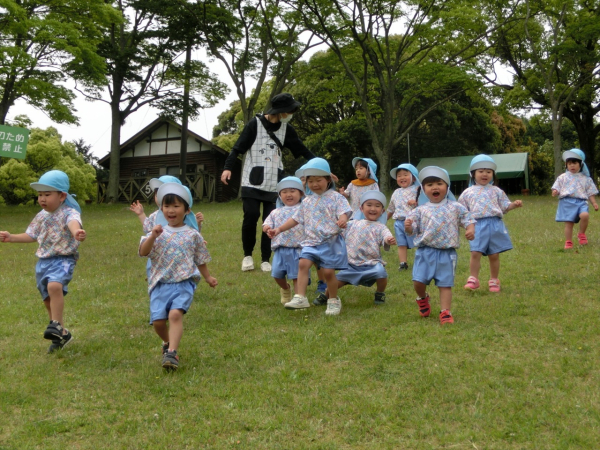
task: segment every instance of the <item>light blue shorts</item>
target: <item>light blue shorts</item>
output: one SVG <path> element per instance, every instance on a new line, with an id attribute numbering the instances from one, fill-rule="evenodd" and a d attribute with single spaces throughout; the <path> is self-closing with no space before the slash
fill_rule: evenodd
<path id="1" fill-rule="evenodd" d="M 152 290 L 150 294 L 150 325 L 156 320 L 167 320 L 170 310 L 177 309 L 182 310 L 185 315 L 191 306 L 196 288 L 196 284 L 190 280 L 186 280 L 176 283 L 163 283 L 159 282 Z"/>
<path id="2" fill-rule="evenodd" d="M 56 282 L 62 284 L 63 295 L 67 294 L 69 281 L 71 281 L 76 263 L 74 256 L 56 256 L 47 258 L 40 258 L 36 265 L 36 283 L 43 301 L 49 297 L 48 290 L 48 282 Z"/>
<path id="3" fill-rule="evenodd" d="M 304 247 L 300 256 L 301 259 L 307 259 L 312 261 L 317 267 L 322 268 L 340 270 L 346 269 L 348 265 L 346 248 L 344 238 L 340 235 L 336 235 L 324 243 L 313 247 Z"/>
<path id="4" fill-rule="evenodd" d="M 414 240 L 413 236 L 407 235 L 405 231 L 405 219 L 396 219 L 394 225 L 395 235 L 398 247 L 402 246 L 406 247 L 410 249 L 414 247 Z"/>
<path id="5" fill-rule="evenodd" d="M 413 267 L 413 280 L 428 285 L 434 280 L 437 287 L 453 287 L 457 260 L 457 254 L 455 249 L 439 249 L 428 247 L 420 247 L 416 249 Z"/>
<path id="6" fill-rule="evenodd" d="M 487 217 L 478 219 L 475 225 L 475 238 L 469 242 L 471 252 L 479 252 L 486 256 L 500 253 L 513 249 L 510 237 L 503 221 L 498 217 Z"/>
<path id="7" fill-rule="evenodd" d="M 564 197 L 559 200 L 555 221 L 560 222 L 568 222 L 579 223 L 581 214 L 585 212 L 589 212 L 588 200 L 581 199 L 570 197 Z"/>
<path id="8" fill-rule="evenodd" d="M 376 283 L 378 279 L 388 278 L 387 272 L 384 267 L 380 262 L 375 265 L 356 266 L 349 263 L 347 269 L 339 271 L 336 275 L 336 278 L 340 281 L 356 286 L 360 285 L 369 287 Z"/>
<path id="9" fill-rule="evenodd" d="M 274 252 L 272 263 L 272 269 L 271 274 L 272 278 L 287 279 L 293 280 L 297 279 L 298 275 L 299 260 L 302 249 L 293 247 L 278 247 Z"/>

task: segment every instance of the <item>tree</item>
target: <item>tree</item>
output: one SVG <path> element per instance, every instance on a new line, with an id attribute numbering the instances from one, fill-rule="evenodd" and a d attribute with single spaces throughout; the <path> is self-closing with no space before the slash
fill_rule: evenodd
<path id="1" fill-rule="evenodd" d="M 25 160 L 1 158 L 0 175 L 0 200 L 13 205 L 27 203 L 36 197 L 36 192 L 28 184 L 37 181 L 42 174 L 50 170 L 56 169 L 64 171 L 69 176 L 70 184 L 70 193 L 76 194 L 78 201 L 83 201 L 96 197 L 96 172 L 93 166 L 86 163 L 83 157 L 77 154 L 75 144 L 68 142 L 63 143 L 60 135 L 55 128 L 49 127 L 45 131 L 34 127 L 31 131 Z"/>
<path id="2" fill-rule="evenodd" d="M 307 26 L 323 39 L 340 60 L 356 91 L 371 138 L 371 144 L 384 173 L 390 170 L 393 149 L 438 106 L 459 94 L 456 84 L 464 86 L 471 78 L 464 65 L 464 61 L 486 51 L 485 37 L 489 34 L 488 3 L 450 0 L 443 2 L 427 0 L 421 2 L 368 0 L 362 1 L 338 0 L 304 0 L 297 3 L 297 10 L 302 13 Z M 349 42 L 358 45 L 362 52 L 359 66 L 351 64 L 345 51 Z M 382 190 L 388 189 L 389 181 L 385 176 L 382 180 Z M 420 105 L 426 97 L 430 105 L 423 109 Z M 401 35 L 396 34 L 394 30 L 403 30 Z"/>
<path id="3" fill-rule="evenodd" d="M 0 124 L 4 124 L 9 110 L 18 99 L 24 99 L 31 105 L 42 110 L 53 120 L 60 123 L 77 123 L 72 102 L 74 94 L 62 84 L 69 77 L 90 85 L 100 82 L 104 71 L 103 59 L 96 51 L 102 28 L 114 15 L 112 8 L 102 0 L 65 0 L 52 2 L 34 1 L 4 0 L 0 4 Z"/>

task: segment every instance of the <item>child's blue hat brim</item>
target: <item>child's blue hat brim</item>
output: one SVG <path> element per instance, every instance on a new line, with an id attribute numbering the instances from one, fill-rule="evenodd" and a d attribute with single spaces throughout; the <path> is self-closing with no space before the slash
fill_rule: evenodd
<path id="1" fill-rule="evenodd" d="M 68 193 L 70 187 L 70 183 L 67 174 L 59 170 L 52 170 L 47 172 L 40 177 L 39 181 L 34 183 L 30 183 L 31 188 L 37 191 L 56 191 Z"/>
<path id="2" fill-rule="evenodd" d="M 390 176 L 394 179 L 396 179 L 398 170 L 406 170 L 410 172 L 414 177 L 416 182 L 418 182 L 419 178 L 419 174 L 418 170 L 414 165 L 407 163 L 403 163 L 398 166 L 390 171 Z"/>
<path id="3" fill-rule="evenodd" d="M 352 159 L 352 167 L 355 168 L 357 163 L 361 160 L 366 162 L 369 167 L 369 177 L 377 182 L 378 182 L 378 179 L 376 175 L 377 168 L 377 164 L 370 158 L 356 157 Z"/>
<path id="4" fill-rule="evenodd" d="M 374 200 L 378 201 L 382 204 L 385 209 L 387 205 L 387 199 L 385 195 L 381 192 L 380 191 L 370 190 L 372 191 L 367 191 L 362 194 L 360 198 L 360 205 L 362 206 L 366 201 L 370 200 Z"/>
<path id="5" fill-rule="evenodd" d="M 188 203 L 190 209 L 192 208 L 193 202 L 192 196 L 190 190 L 185 186 L 179 183 L 169 182 L 171 183 L 164 183 L 160 186 L 158 190 L 157 195 L 158 204 L 162 206 L 163 197 L 169 194 L 173 194 L 177 195 L 183 199 Z"/>
<path id="6" fill-rule="evenodd" d="M 482 154 L 483 155 L 478 155 L 473 158 L 470 165 L 470 172 L 478 169 L 490 169 L 496 172 L 497 170 L 497 166 L 494 160 L 490 156 Z"/>
<path id="7" fill-rule="evenodd" d="M 444 169 L 437 166 L 428 166 L 424 168 L 419 172 L 419 181 L 422 183 L 424 179 L 430 177 L 434 177 L 442 179 L 450 187 L 450 180 L 448 172 Z"/>
<path id="8" fill-rule="evenodd" d="M 304 177 L 313 176 L 330 176 L 331 174 L 330 167 L 328 163 L 325 159 L 321 158 L 313 158 L 306 163 L 303 167 L 301 176 L 306 176 Z"/>
<path id="9" fill-rule="evenodd" d="M 161 185 L 165 183 L 174 183 L 181 184 L 181 181 L 176 177 L 169 175 L 163 175 L 162 177 L 149 179 L 149 185 L 152 190 L 156 190 L 156 189 L 160 188 Z"/>
<path id="10" fill-rule="evenodd" d="M 276 189 L 278 193 L 284 189 L 296 189 L 300 191 L 304 194 L 304 188 L 302 182 L 299 178 L 290 176 L 283 179 L 277 184 Z"/>
<path id="11" fill-rule="evenodd" d="M 302 166 L 295 172 L 295 176 L 299 178 L 304 177 L 304 173 L 303 172 L 305 168 L 306 164 Z"/>
<path id="12" fill-rule="evenodd" d="M 563 152 L 562 157 L 563 161 L 565 161 L 568 159 L 576 159 L 581 161 L 585 161 L 585 156 L 584 152 L 579 149 L 573 149 Z"/>

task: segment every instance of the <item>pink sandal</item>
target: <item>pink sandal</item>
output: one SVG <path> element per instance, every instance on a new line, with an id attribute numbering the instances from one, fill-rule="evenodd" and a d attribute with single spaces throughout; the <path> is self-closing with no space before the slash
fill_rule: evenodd
<path id="1" fill-rule="evenodd" d="M 491 292 L 500 292 L 500 280 L 498 279 L 490 279 L 488 283 L 490 293 Z"/>
<path id="2" fill-rule="evenodd" d="M 565 243 L 564 249 L 572 249 L 573 247 L 573 242 L 569 240 L 568 239 Z"/>
<path id="3" fill-rule="evenodd" d="M 480 286 L 479 280 L 475 277 L 474 276 L 470 276 L 467 281 L 466 286 L 465 284 L 464 289 L 471 290 L 475 290 L 479 288 Z"/>
<path id="4" fill-rule="evenodd" d="M 586 235 L 583 233 L 579 233 L 577 236 L 579 244 L 582 245 L 587 245 L 588 243 L 588 241 Z"/>

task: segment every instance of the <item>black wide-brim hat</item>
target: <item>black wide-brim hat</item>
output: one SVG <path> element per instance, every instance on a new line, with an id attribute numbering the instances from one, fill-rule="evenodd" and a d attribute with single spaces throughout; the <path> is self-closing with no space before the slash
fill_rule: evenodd
<path id="1" fill-rule="evenodd" d="M 272 115 L 282 113 L 293 113 L 298 110 L 301 105 L 301 103 L 295 100 L 291 94 L 287 93 L 282 93 L 275 96 L 271 99 L 271 108 L 265 114 Z"/>

